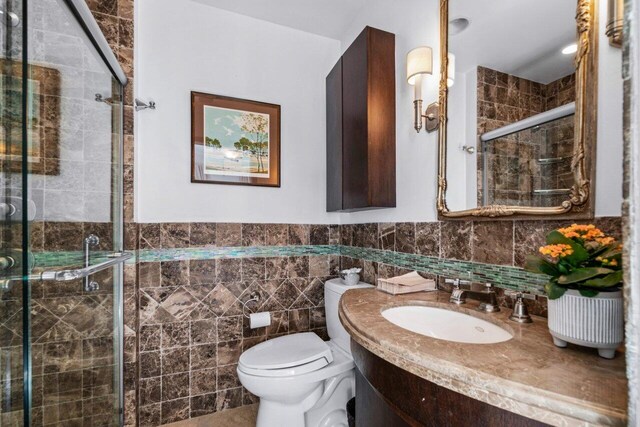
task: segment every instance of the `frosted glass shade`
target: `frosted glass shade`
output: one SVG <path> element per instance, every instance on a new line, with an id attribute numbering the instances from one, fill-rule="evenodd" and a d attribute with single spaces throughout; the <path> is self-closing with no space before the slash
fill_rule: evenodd
<path id="1" fill-rule="evenodd" d="M 410 85 L 415 85 L 417 76 L 425 74 L 432 74 L 433 70 L 433 59 L 432 48 L 424 46 L 423 47 L 419 47 L 412 50 L 407 54 L 407 80 Z"/>
<path id="2" fill-rule="evenodd" d="M 447 78 L 447 86 L 451 88 L 454 84 L 455 80 L 455 55 L 451 53 L 448 53 L 448 57 Z"/>

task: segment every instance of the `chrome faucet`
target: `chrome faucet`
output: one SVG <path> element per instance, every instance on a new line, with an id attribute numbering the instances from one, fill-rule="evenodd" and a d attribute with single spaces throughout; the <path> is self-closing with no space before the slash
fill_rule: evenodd
<path id="1" fill-rule="evenodd" d="M 467 297 L 481 302 L 477 310 L 481 311 L 491 313 L 500 311 L 495 291 L 493 286 L 491 283 L 487 283 L 482 291 L 471 290 L 471 282 L 457 279 L 446 279 L 444 283 L 453 284 L 454 287 L 450 298 L 450 302 L 459 305 L 465 304 Z M 459 285 L 469 285 L 469 289 L 462 289 Z"/>

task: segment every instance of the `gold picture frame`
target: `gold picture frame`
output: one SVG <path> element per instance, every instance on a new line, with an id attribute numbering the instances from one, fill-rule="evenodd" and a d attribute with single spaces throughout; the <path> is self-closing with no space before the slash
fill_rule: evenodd
<path id="1" fill-rule="evenodd" d="M 595 151 L 597 135 L 598 51 L 598 0 L 577 0 L 576 18 L 578 50 L 576 54 L 576 103 L 573 157 L 571 164 L 574 181 L 569 197 L 560 206 L 550 207 L 533 207 L 502 205 L 490 205 L 459 211 L 450 211 L 446 203 L 447 180 L 447 125 L 448 89 L 447 85 L 448 59 L 448 45 L 449 0 L 440 0 L 441 77 L 439 87 L 438 185 L 437 200 L 437 211 L 440 219 L 584 219 L 593 218 L 595 207 Z"/>

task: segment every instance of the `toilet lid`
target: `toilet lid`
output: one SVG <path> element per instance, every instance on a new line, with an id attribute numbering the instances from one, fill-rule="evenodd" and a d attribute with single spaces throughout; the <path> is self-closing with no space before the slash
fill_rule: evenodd
<path id="1" fill-rule="evenodd" d="M 252 371 L 270 371 L 281 370 L 289 375 L 300 374 L 320 369 L 333 361 L 333 357 L 330 347 L 314 333 L 308 332 L 279 337 L 261 343 L 242 353 L 239 362 L 242 367 Z"/>

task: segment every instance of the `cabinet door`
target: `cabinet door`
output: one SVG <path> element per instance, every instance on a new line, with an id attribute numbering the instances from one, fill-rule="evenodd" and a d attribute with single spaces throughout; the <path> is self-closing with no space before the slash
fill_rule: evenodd
<path id="1" fill-rule="evenodd" d="M 342 100 L 342 59 L 340 59 L 326 79 L 326 96 L 327 144 L 327 212 L 333 212 L 343 210 L 342 199 L 342 154 L 343 134 L 342 129 L 343 123 Z"/>

